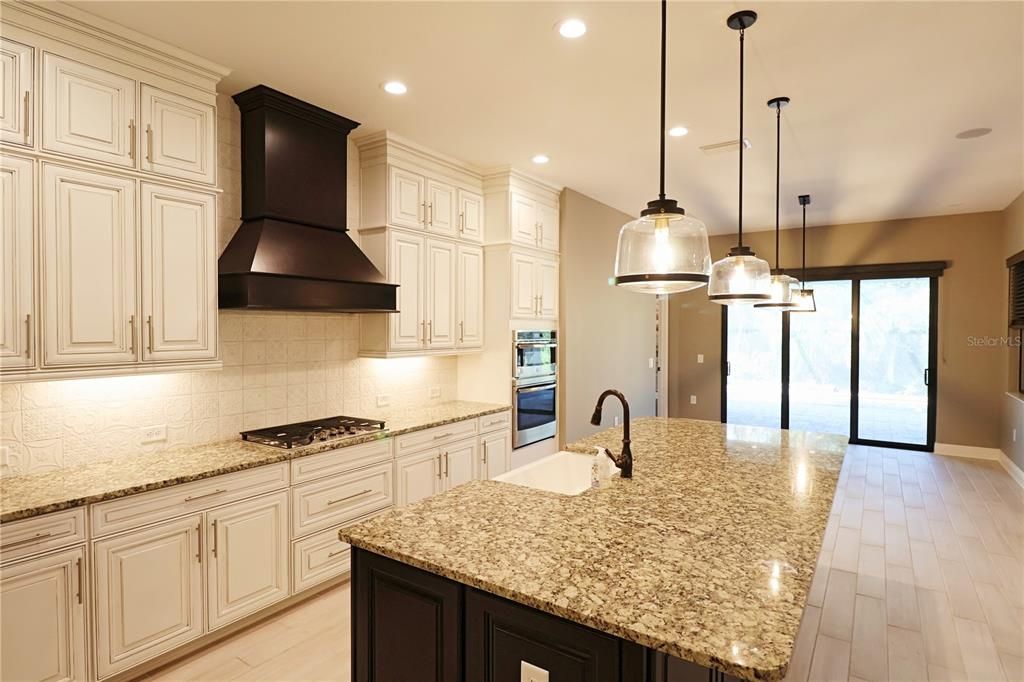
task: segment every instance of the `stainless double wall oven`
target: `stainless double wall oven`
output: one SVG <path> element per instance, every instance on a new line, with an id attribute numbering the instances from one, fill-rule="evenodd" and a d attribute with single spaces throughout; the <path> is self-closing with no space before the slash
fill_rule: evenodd
<path id="1" fill-rule="evenodd" d="M 557 332 L 552 330 L 516 330 L 514 334 L 514 352 L 515 356 L 514 377 L 513 417 L 515 424 L 513 432 L 513 447 L 517 448 L 555 436 L 557 431 Z"/>

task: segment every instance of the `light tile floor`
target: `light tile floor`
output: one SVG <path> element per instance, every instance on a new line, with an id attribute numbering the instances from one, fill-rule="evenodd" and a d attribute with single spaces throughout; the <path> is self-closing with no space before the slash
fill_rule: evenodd
<path id="1" fill-rule="evenodd" d="M 893 680 L 901 681 L 948 680 L 1024 681 L 1024 492 L 997 463 L 850 445 L 787 680 L 799 682 Z M 347 583 L 146 678 L 155 682 L 186 680 L 315 680 L 350 681 L 349 589 Z"/>

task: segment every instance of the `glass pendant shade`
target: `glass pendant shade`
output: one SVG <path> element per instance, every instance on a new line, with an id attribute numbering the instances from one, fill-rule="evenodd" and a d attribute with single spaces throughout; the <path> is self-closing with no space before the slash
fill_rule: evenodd
<path id="1" fill-rule="evenodd" d="M 734 248 L 727 257 L 715 262 L 712 269 L 708 286 L 708 296 L 713 302 L 725 305 L 747 305 L 764 302 L 770 300 L 771 277 L 769 264 L 764 260 L 759 258 L 746 248 Z"/>
<path id="2" fill-rule="evenodd" d="M 620 230 L 615 268 L 615 284 L 635 292 L 654 294 L 669 294 L 691 290 L 707 284 L 711 270 L 711 260 L 706 226 L 698 219 L 679 213 L 657 213 L 643 216 L 624 225 Z"/>
<path id="3" fill-rule="evenodd" d="M 769 292 L 770 298 L 766 301 L 754 304 L 755 308 L 763 309 L 790 310 L 794 308 L 793 298 L 794 294 L 800 290 L 796 286 L 800 283 L 796 278 L 783 274 L 772 275 L 770 280 Z"/>
<path id="4" fill-rule="evenodd" d="M 792 294 L 792 307 L 786 309 L 792 312 L 816 312 L 816 304 L 813 289 L 795 289 Z"/>

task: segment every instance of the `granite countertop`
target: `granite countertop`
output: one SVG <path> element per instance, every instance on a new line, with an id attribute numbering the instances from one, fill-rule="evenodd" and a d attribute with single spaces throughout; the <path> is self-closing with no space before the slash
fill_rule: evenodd
<path id="1" fill-rule="evenodd" d="M 393 413 L 380 413 L 366 417 L 386 421 L 386 430 L 362 435 L 339 441 L 326 441 L 291 449 L 281 449 L 236 439 L 215 443 L 165 450 L 151 454 L 119 458 L 51 472 L 0 479 L 0 524 L 92 503 L 319 453 L 512 409 L 507 405 L 461 401 L 452 401 Z"/>
<path id="2" fill-rule="evenodd" d="M 341 538 L 357 546 L 666 653 L 749 680 L 781 680 L 786 672 L 822 541 L 847 443 L 842 437 L 680 419 L 646 418 L 633 421 L 634 477 L 572 497 L 494 481 L 474 481 L 427 500 L 341 530 Z M 604 431 L 569 446 L 572 451 L 591 452 L 596 444 L 617 452 L 621 447 L 621 427 Z"/>

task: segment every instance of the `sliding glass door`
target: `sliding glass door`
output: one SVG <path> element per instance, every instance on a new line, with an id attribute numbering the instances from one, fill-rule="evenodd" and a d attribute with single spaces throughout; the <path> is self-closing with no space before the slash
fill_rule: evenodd
<path id="1" fill-rule="evenodd" d="M 848 277 L 828 268 L 831 277 L 807 284 L 815 290 L 817 313 L 780 313 L 746 307 L 723 308 L 723 385 L 722 420 L 731 423 L 847 435 L 853 443 L 931 450 L 935 439 L 937 276 L 880 276 L 867 267 Z"/>

